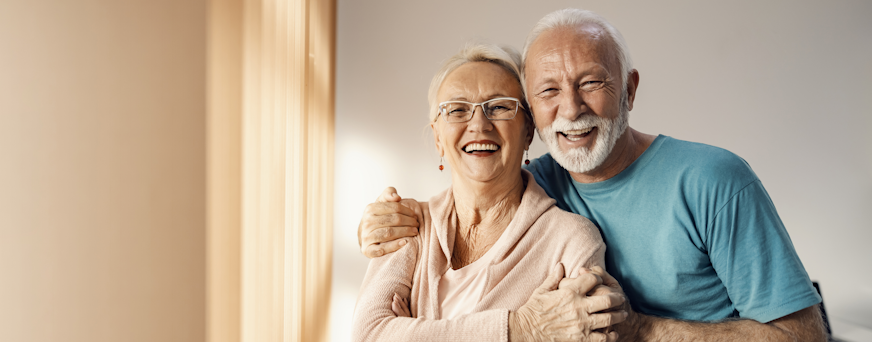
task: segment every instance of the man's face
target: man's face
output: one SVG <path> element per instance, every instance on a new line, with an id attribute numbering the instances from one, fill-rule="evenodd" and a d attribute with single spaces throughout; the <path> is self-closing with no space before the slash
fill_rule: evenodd
<path id="1" fill-rule="evenodd" d="M 620 67 L 604 31 L 596 26 L 589 25 L 576 28 L 559 28 L 542 33 L 528 51 L 526 62 L 526 76 L 527 96 L 541 137 L 558 163 L 571 172 L 584 173 L 595 169 L 606 160 L 615 143 L 626 129 L 629 109 L 627 104 L 626 91 L 622 89 Z"/>

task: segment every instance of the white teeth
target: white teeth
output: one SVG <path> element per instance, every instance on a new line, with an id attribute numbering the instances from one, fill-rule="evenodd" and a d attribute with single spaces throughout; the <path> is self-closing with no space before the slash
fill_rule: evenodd
<path id="1" fill-rule="evenodd" d="M 496 151 L 499 147 L 495 144 L 489 144 L 473 143 L 466 146 L 465 146 L 463 150 L 468 153 L 470 152 L 477 151 Z"/>
<path id="2" fill-rule="evenodd" d="M 565 135 L 577 135 L 586 134 L 590 132 L 593 128 L 594 127 L 590 127 L 582 130 L 571 130 L 563 131 L 562 133 Z"/>
<path id="3" fill-rule="evenodd" d="M 581 135 L 589 133 L 594 127 L 590 127 L 585 129 L 579 130 L 568 130 L 560 132 L 561 133 L 569 140 L 575 142 L 573 141 L 578 141 L 582 139 Z"/>

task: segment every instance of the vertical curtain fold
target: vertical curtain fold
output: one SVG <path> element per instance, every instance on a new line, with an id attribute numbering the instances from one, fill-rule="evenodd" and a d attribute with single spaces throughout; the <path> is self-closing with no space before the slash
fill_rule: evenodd
<path id="1" fill-rule="evenodd" d="M 243 57 L 242 257 L 242 303 L 241 332 L 243 341 L 322 341 L 328 338 L 327 320 L 330 296 L 332 241 L 333 112 L 334 90 L 335 2 L 311 0 L 244 0 Z"/>

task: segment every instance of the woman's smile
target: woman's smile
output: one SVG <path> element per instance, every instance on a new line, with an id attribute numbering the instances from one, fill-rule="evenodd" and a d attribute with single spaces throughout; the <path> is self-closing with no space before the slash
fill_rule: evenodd
<path id="1" fill-rule="evenodd" d="M 454 102 L 454 107 L 440 107 L 440 117 L 436 118 L 432 124 L 438 150 L 451 167 L 454 182 L 497 185 L 514 184 L 519 177 L 524 151 L 532 139 L 532 123 L 518 102 L 523 98 L 523 93 L 516 78 L 504 68 L 493 63 L 485 62 L 472 62 L 463 65 L 447 75 L 437 94 L 437 100 L 443 103 Z M 503 118 L 498 116 L 511 112 Z"/>
<path id="2" fill-rule="evenodd" d="M 491 140 L 475 140 L 467 143 L 460 149 L 468 155 L 476 157 L 488 157 L 493 155 L 500 150 L 501 146 L 495 142 Z"/>

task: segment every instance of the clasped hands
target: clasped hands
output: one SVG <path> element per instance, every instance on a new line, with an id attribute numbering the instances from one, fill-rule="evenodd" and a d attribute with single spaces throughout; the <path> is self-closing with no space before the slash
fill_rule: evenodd
<path id="1" fill-rule="evenodd" d="M 517 310 L 509 313 L 509 329 L 510 341 L 617 341 L 618 335 L 611 327 L 626 320 L 631 311 L 619 284 L 600 267 L 595 266 L 590 269 L 581 268 L 567 275 L 563 265 L 559 264 L 554 266 L 541 286 L 536 289 L 528 301 Z M 416 201 L 399 197 L 394 188 L 388 187 L 379 197 L 376 203 L 368 205 L 357 231 L 362 254 L 370 258 L 378 257 L 398 250 L 417 234 L 421 210 Z M 409 317 L 408 304 L 402 297 L 394 296 L 392 308 L 396 315 Z"/>

